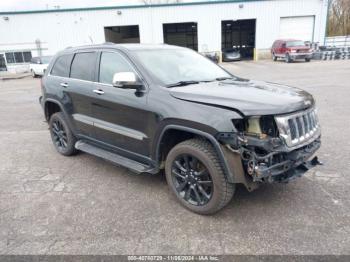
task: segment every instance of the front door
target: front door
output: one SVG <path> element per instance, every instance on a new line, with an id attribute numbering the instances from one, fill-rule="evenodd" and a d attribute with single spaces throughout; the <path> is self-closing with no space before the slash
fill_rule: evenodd
<path id="1" fill-rule="evenodd" d="M 150 140 L 148 136 L 149 130 L 148 120 L 151 115 L 147 110 L 146 97 L 146 92 L 141 92 L 134 89 L 125 89 L 114 87 L 112 84 L 114 74 L 120 72 L 133 72 L 137 75 L 139 75 L 126 56 L 121 53 L 114 51 L 104 51 L 100 53 L 100 64 L 97 76 L 97 81 L 94 85 L 95 97 L 92 103 L 92 114 L 95 119 L 94 122 L 95 135 L 97 140 L 115 148 L 120 153 L 126 156 L 132 157 L 132 153 L 136 153 L 142 157 L 146 157 L 150 156 L 149 147 Z"/>

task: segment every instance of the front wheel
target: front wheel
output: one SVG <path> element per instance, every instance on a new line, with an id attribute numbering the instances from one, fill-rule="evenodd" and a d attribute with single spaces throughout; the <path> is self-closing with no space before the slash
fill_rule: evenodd
<path id="1" fill-rule="evenodd" d="M 292 61 L 292 59 L 291 59 L 289 54 L 287 53 L 286 52 L 285 59 L 286 63 L 291 63 Z"/>
<path id="2" fill-rule="evenodd" d="M 272 57 L 273 61 L 277 61 L 277 58 L 275 54 L 273 53 L 272 52 Z"/>
<path id="3" fill-rule="evenodd" d="M 166 160 L 165 169 L 166 177 L 168 185 L 180 203 L 193 212 L 201 214 L 211 214 L 215 213 L 227 205 L 232 198 L 235 190 L 235 185 L 228 182 L 223 170 L 216 152 L 210 143 L 204 140 L 198 139 L 190 139 L 175 146 L 169 153 Z"/>
<path id="4" fill-rule="evenodd" d="M 306 63 L 307 62 L 310 62 L 311 59 L 309 58 L 305 58 Z"/>

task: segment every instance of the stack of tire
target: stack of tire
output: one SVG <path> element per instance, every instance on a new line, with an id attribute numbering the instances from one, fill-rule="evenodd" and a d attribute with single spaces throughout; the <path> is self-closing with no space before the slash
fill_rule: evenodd
<path id="1" fill-rule="evenodd" d="M 318 50 L 313 53 L 313 59 L 316 60 L 340 60 L 350 59 L 350 47 L 324 47 L 320 46 Z"/>

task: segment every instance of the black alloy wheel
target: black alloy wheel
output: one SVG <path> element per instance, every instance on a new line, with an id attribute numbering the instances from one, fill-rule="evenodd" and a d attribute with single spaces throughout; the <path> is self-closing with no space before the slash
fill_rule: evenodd
<path id="1" fill-rule="evenodd" d="M 169 152 L 166 158 L 165 165 L 165 173 L 167 182 L 169 187 L 179 202 L 188 209 L 198 214 L 207 215 L 216 213 L 230 202 L 235 190 L 235 184 L 228 182 L 228 179 L 222 167 L 222 164 L 217 152 L 209 141 L 201 138 L 192 138 L 175 145 Z"/>
<path id="2" fill-rule="evenodd" d="M 58 152 L 63 155 L 68 156 L 72 155 L 77 153 L 77 150 L 75 148 L 75 144 L 77 140 L 71 131 L 62 112 L 58 112 L 53 114 L 50 118 L 49 123 L 49 127 L 52 140 L 55 147 Z"/>
<path id="3" fill-rule="evenodd" d="M 172 168 L 172 177 L 175 188 L 179 196 L 189 203 L 193 205 L 200 206 L 207 204 L 210 200 L 213 194 L 214 187 L 212 179 L 207 169 L 200 160 L 193 156 L 188 154 L 182 154 L 177 157 L 173 163 Z"/>
<path id="4" fill-rule="evenodd" d="M 58 149 L 64 150 L 67 148 L 68 144 L 68 139 L 66 131 L 63 125 L 60 121 L 60 120 L 57 119 L 53 121 L 52 126 L 53 140 L 56 145 Z"/>

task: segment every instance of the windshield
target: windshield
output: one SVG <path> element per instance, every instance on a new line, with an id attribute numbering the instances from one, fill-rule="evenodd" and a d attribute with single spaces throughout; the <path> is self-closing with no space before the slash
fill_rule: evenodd
<path id="1" fill-rule="evenodd" d="M 44 56 L 39 59 L 41 59 L 41 63 L 44 64 L 48 64 L 51 60 L 52 56 Z"/>
<path id="2" fill-rule="evenodd" d="M 301 46 L 305 46 L 305 43 L 302 41 L 291 41 L 286 43 L 286 47 L 290 47 Z"/>
<path id="3" fill-rule="evenodd" d="M 157 49 L 152 50 L 136 50 L 134 53 L 145 68 L 152 76 L 159 80 L 160 84 L 167 86 L 173 85 L 180 82 L 189 82 L 214 81 L 221 78 L 232 78 L 232 75 L 231 75 L 209 60 L 201 55 L 191 50 L 187 49 Z"/>

